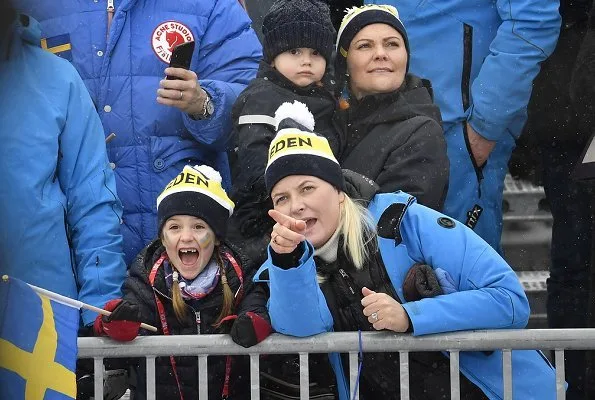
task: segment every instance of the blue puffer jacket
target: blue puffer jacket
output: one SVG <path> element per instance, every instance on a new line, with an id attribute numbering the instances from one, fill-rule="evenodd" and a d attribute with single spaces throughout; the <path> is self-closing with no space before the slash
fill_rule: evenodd
<path id="1" fill-rule="evenodd" d="M 516 275 L 502 258 L 484 241 L 462 224 L 454 222 L 442 214 L 416 203 L 413 197 L 400 192 L 376 195 L 368 207 L 376 222 L 392 204 L 402 204 L 405 208 L 396 221 L 402 240 L 399 244 L 395 239 L 378 237 L 378 243 L 382 260 L 392 284 L 411 321 L 414 335 L 421 335 L 461 330 L 523 328 L 529 319 L 529 304 Z M 268 268 L 270 290 L 269 311 L 273 328 L 280 333 L 296 336 L 306 336 L 333 331 L 333 318 L 317 280 L 316 268 L 311 245 L 306 243 L 306 249 L 297 268 L 282 269 L 272 264 L 270 256 L 256 276 Z M 513 391 L 515 399 L 554 399 L 556 394 L 554 370 L 538 351 L 513 351 Z M 481 352 L 461 352 L 460 357 L 460 371 L 482 390 L 489 399 L 499 400 L 503 398 L 502 352 L 495 351 L 488 355 Z M 444 270 L 453 280 L 456 292 L 412 302 L 404 302 L 403 283 L 408 271 L 416 263 L 422 263 Z M 344 370 L 336 354 L 331 354 L 330 359 L 337 377 L 341 400 L 350 399 Z"/>
<path id="2" fill-rule="evenodd" d="M 40 28 L 36 21 L 30 18 L 25 26 L 15 22 L 14 30 L 4 41 L 0 38 L 0 133 L 3 142 L 0 148 L 0 250 L 0 274 L 8 274 L 30 283 L 72 298 L 100 307 L 113 298 L 121 297 L 120 289 L 126 275 L 126 267 L 123 260 L 120 226 L 122 207 L 115 194 L 116 187 L 114 174 L 109 166 L 101 124 L 84 84 L 71 64 L 39 48 Z M 82 314 L 84 324 L 91 324 L 97 314 L 86 310 Z"/>
<path id="3" fill-rule="evenodd" d="M 209 164 L 221 172 L 226 186 L 230 185 L 229 169 L 225 152 L 231 127 L 231 108 L 237 96 L 255 75 L 261 55 L 261 46 L 250 25 L 250 19 L 237 0 L 114 0 L 115 12 L 108 32 L 108 0 L 83 1 L 61 0 L 54 1 L 18 0 L 19 6 L 41 22 L 44 40 L 41 44 L 57 54 L 72 61 L 86 84 L 102 120 L 106 136 L 113 132 L 117 135 L 108 145 L 109 157 L 115 168 L 118 193 L 124 206 L 124 220 L 123 231 L 126 259 L 129 264 L 136 254 L 156 236 L 156 198 L 170 180 L 187 164 Z M 176 108 L 161 105 L 156 102 L 156 93 L 169 61 L 170 47 L 192 39 L 197 43 L 190 68 L 197 73 L 200 85 L 210 94 L 215 107 L 215 113 L 209 120 L 195 121 Z"/>

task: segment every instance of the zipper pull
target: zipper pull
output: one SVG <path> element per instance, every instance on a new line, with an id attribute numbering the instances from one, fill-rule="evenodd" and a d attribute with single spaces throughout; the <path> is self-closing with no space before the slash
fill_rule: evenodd
<path id="1" fill-rule="evenodd" d="M 201 332 L 200 325 L 201 327 L 201 318 L 200 311 L 195 311 L 195 318 L 197 326 L 197 333 L 200 334 Z"/>
<path id="2" fill-rule="evenodd" d="M 107 0 L 107 12 L 113 14 L 115 10 L 114 4 L 114 0 Z"/>

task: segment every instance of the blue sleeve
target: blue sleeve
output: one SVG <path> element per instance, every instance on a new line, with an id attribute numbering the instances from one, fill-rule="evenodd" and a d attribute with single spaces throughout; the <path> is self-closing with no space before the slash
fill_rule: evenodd
<path id="1" fill-rule="evenodd" d="M 403 304 L 412 322 L 414 335 L 419 335 L 452 331 L 479 329 L 524 328 L 528 320 L 530 312 L 528 301 L 516 274 L 499 254 L 470 229 L 458 221 L 453 228 L 445 228 L 437 222 L 445 215 L 415 203 L 407 210 L 401 226 L 403 241 L 411 258 L 417 261 L 423 261 L 435 269 L 440 268 L 448 273 L 456 286 L 457 292 Z"/>
<path id="2" fill-rule="evenodd" d="M 498 28 L 496 36 L 490 45 L 490 54 L 485 58 L 480 71 L 471 88 L 473 104 L 468 117 L 468 121 L 472 128 L 485 138 L 491 140 L 497 140 L 507 133 L 506 130 L 514 120 L 525 116 L 532 89 L 532 83 L 539 71 L 539 64 L 553 52 L 559 35 L 561 20 L 558 10 L 559 1 L 527 0 L 496 0 L 496 6 L 503 23 Z"/>
<path id="3" fill-rule="evenodd" d="M 274 265 L 273 266 L 269 247 L 267 260 L 262 269 L 268 268 L 270 293 L 268 308 L 272 326 L 275 331 L 287 335 L 302 337 L 332 331 L 333 325 L 333 319 L 323 294 L 318 284 L 312 246 L 308 242 L 303 242 L 306 249 L 296 268 L 282 269 Z"/>
<path id="4" fill-rule="evenodd" d="M 255 77 L 262 54 L 261 46 L 255 33 L 250 25 L 250 20 L 246 12 L 239 4 L 237 0 L 220 0 L 214 2 L 215 6 L 211 12 L 206 31 L 200 41 L 199 56 L 201 60 L 196 71 L 201 87 L 210 95 L 216 112 L 209 119 L 201 120 L 194 120 L 184 113 L 184 123 L 186 127 L 198 142 L 217 151 L 226 151 L 232 127 L 231 114 L 232 107 L 237 97 L 249 82 Z"/>
<path id="5" fill-rule="evenodd" d="M 67 221 L 79 294 L 78 300 L 101 308 L 109 300 L 121 297 L 121 287 L 126 275 L 126 266 L 123 259 L 120 225 L 122 212 L 122 206 L 116 195 L 115 178 L 107 157 L 103 128 L 84 84 L 73 68 L 68 105 L 68 113 L 64 128 L 60 135 L 60 162 L 58 168 L 58 176 L 61 187 L 67 198 Z M 92 323 L 96 315 L 93 311 L 83 310 L 82 315 L 85 326 Z"/>

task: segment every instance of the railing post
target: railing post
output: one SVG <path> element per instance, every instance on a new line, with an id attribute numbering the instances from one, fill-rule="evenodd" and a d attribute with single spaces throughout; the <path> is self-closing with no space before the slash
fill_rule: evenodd
<path id="1" fill-rule="evenodd" d="M 557 400 L 565 400 L 566 389 L 565 384 L 565 363 L 564 356 L 565 354 L 563 349 L 555 349 L 555 360 L 556 380 L 556 384 Z"/>
<path id="2" fill-rule="evenodd" d="M 103 399 L 104 372 L 103 358 L 96 357 L 98 358 L 94 358 L 94 397 L 97 399 Z"/>
<path id="3" fill-rule="evenodd" d="M 260 400 L 260 386 L 259 363 L 259 354 L 250 354 L 250 374 L 251 400 Z"/>
<path id="4" fill-rule="evenodd" d="M 208 400 L 208 370 L 207 355 L 199 355 L 198 358 L 198 371 L 199 377 L 198 375 L 199 385 L 199 400 Z"/>
<path id="5" fill-rule="evenodd" d="M 409 359 L 408 361 L 409 351 L 399 351 L 400 375 L 400 386 L 401 400 L 409 400 L 410 396 L 409 383 Z"/>
<path id="6" fill-rule="evenodd" d="M 155 356 L 146 356 L 146 382 L 147 400 L 156 400 L 156 377 Z"/>
<path id="7" fill-rule="evenodd" d="M 509 349 L 502 349 L 503 371 L 503 380 L 504 400 L 513 400 L 512 374 L 512 351 Z"/>
<path id="8" fill-rule="evenodd" d="M 359 361 L 358 357 L 359 353 L 357 352 L 349 352 L 349 365 L 350 387 L 350 396 L 351 400 L 359 400 L 359 384 L 358 380 L 359 370 Z"/>
<path id="9" fill-rule="evenodd" d="M 309 400 L 309 370 L 308 359 L 309 353 L 299 353 L 300 373 L 300 400 Z"/>
<path id="10" fill-rule="evenodd" d="M 459 377 L 460 371 L 459 367 L 460 355 L 459 351 L 449 350 L 450 364 L 450 376 L 451 396 L 451 400 L 460 400 L 460 381 Z"/>

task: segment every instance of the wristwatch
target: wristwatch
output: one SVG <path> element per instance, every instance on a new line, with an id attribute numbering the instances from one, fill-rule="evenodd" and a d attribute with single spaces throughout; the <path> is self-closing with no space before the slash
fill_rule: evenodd
<path id="1" fill-rule="evenodd" d="M 205 94 L 206 95 L 205 100 L 203 103 L 203 108 L 201 113 L 200 114 L 192 115 L 193 118 L 199 120 L 207 119 L 211 117 L 214 113 L 214 105 L 212 101 L 208 92 L 203 89 L 203 90 Z"/>

